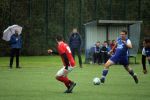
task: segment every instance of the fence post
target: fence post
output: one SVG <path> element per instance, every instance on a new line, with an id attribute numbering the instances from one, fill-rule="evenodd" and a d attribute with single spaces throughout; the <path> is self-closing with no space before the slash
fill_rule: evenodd
<path id="1" fill-rule="evenodd" d="M 31 21 L 31 14 L 32 4 L 32 0 L 28 0 L 28 13 L 29 21 Z"/>
<path id="2" fill-rule="evenodd" d="M 138 0 L 138 20 L 142 19 L 141 18 L 141 0 Z"/>
<path id="3" fill-rule="evenodd" d="M 80 0 L 80 2 L 79 7 L 80 5 L 79 10 L 80 17 L 79 24 L 79 33 L 82 33 L 82 0 Z"/>
<path id="4" fill-rule="evenodd" d="M 63 36 L 65 40 L 67 39 L 66 34 L 66 0 L 64 0 L 64 32 Z"/>
<path id="5" fill-rule="evenodd" d="M 46 41 L 46 45 L 48 45 L 48 23 L 49 25 L 48 20 L 48 10 L 49 6 L 48 8 L 49 4 L 48 0 L 45 0 L 45 29 L 46 39 L 45 43 Z"/>
<path id="6" fill-rule="evenodd" d="M 98 14 L 97 7 L 97 0 L 95 0 L 95 20 L 97 20 L 97 12 Z"/>
<path id="7" fill-rule="evenodd" d="M 108 8 L 107 6 L 108 12 L 108 18 L 106 19 L 111 20 L 112 18 L 112 0 L 108 0 Z"/>
<path id="8" fill-rule="evenodd" d="M 126 16 L 126 10 L 127 6 L 126 8 L 127 4 L 127 2 L 128 1 L 124 0 L 123 4 L 124 6 L 124 17 L 123 17 L 125 21 L 127 17 Z"/>
<path id="9" fill-rule="evenodd" d="M 9 25 L 13 24 L 12 23 L 12 18 L 11 20 L 12 14 L 12 0 L 9 0 Z"/>

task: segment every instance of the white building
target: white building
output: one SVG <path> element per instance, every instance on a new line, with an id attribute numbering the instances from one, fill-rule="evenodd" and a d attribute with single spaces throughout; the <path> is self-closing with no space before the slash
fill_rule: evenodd
<path id="1" fill-rule="evenodd" d="M 118 36 L 119 38 L 119 33 L 123 30 L 129 31 L 128 32 L 128 38 L 131 40 L 133 47 L 134 48 L 129 51 L 130 52 L 130 56 L 132 56 L 136 57 L 138 51 L 140 38 L 141 29 L 141 25 L 142 21 L 131 21 L 115 20 L 99 20 L 97 21 L 92 21 L 85 24 L 84 23 L 85 29 L 85 52 L 86 56 L 85 61 L 88 62 L 86 61 L 88 58 L 88 54 L 91 47 L 92 46 L 97 42 L 95 41 L 100 41 L 102 44 L 104 41 L 111 40 L 115 40 Z"/>

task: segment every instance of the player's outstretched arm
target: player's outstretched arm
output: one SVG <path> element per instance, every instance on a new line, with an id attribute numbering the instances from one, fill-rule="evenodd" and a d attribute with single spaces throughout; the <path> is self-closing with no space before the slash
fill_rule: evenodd
<path id="1" fill-rule="evenodd" d="M 117 46 L 117 42 L 116 42 L 112 49 L 107 53 L 111 55 L 112 55 L 114 51 Z"/>
<path id="2" fill-rule="evenodd" d="M 47 50 L 48 54 L 50 54 L 54 51 L 50 49 L 49 49 Z"/>
<path id="3" fill-rule="evenodd" d="M 57 54 L 58 56 L 59 53 L 51 49 L 48 49 L 47 53 L 48 51 L 48 54 Z"/>

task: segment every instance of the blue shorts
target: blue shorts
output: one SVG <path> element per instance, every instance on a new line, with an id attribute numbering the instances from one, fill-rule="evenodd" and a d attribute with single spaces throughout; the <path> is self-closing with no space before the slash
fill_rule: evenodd
<path id="1" fill-rule="evenodd" d="M 112 62 L 117 63 L 118 63 L 125 66 L 128 65 L 129 65 L 128 56 L 119 56 L 113 55 L 110 59 Z"/>
<path id="2" fill-rule="evenodd" d="M 147 57 L 150 57 L 150 48 L 145 48 L 145 53 Z"/>

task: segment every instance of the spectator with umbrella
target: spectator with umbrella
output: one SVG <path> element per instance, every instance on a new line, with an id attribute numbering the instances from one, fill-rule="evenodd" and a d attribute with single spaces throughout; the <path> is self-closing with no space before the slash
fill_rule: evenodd
<path id="1" fill-rule="evenodd" d="M 4 29 L 3 38 L 4 40 L 9 41 L 11 49 L 10 54 L 10 63 L 9 67 L 12 68 L 14 56 L 16 56 L 16 68 L 22 68 L 19 66 L 19 62 L 20 50 L 22 47 L 22 38 L 20 34 L 21 34 L 22 29 L 23 28 L 17 25 L 14 25 L 9 27 L 5 30 Z"/>

